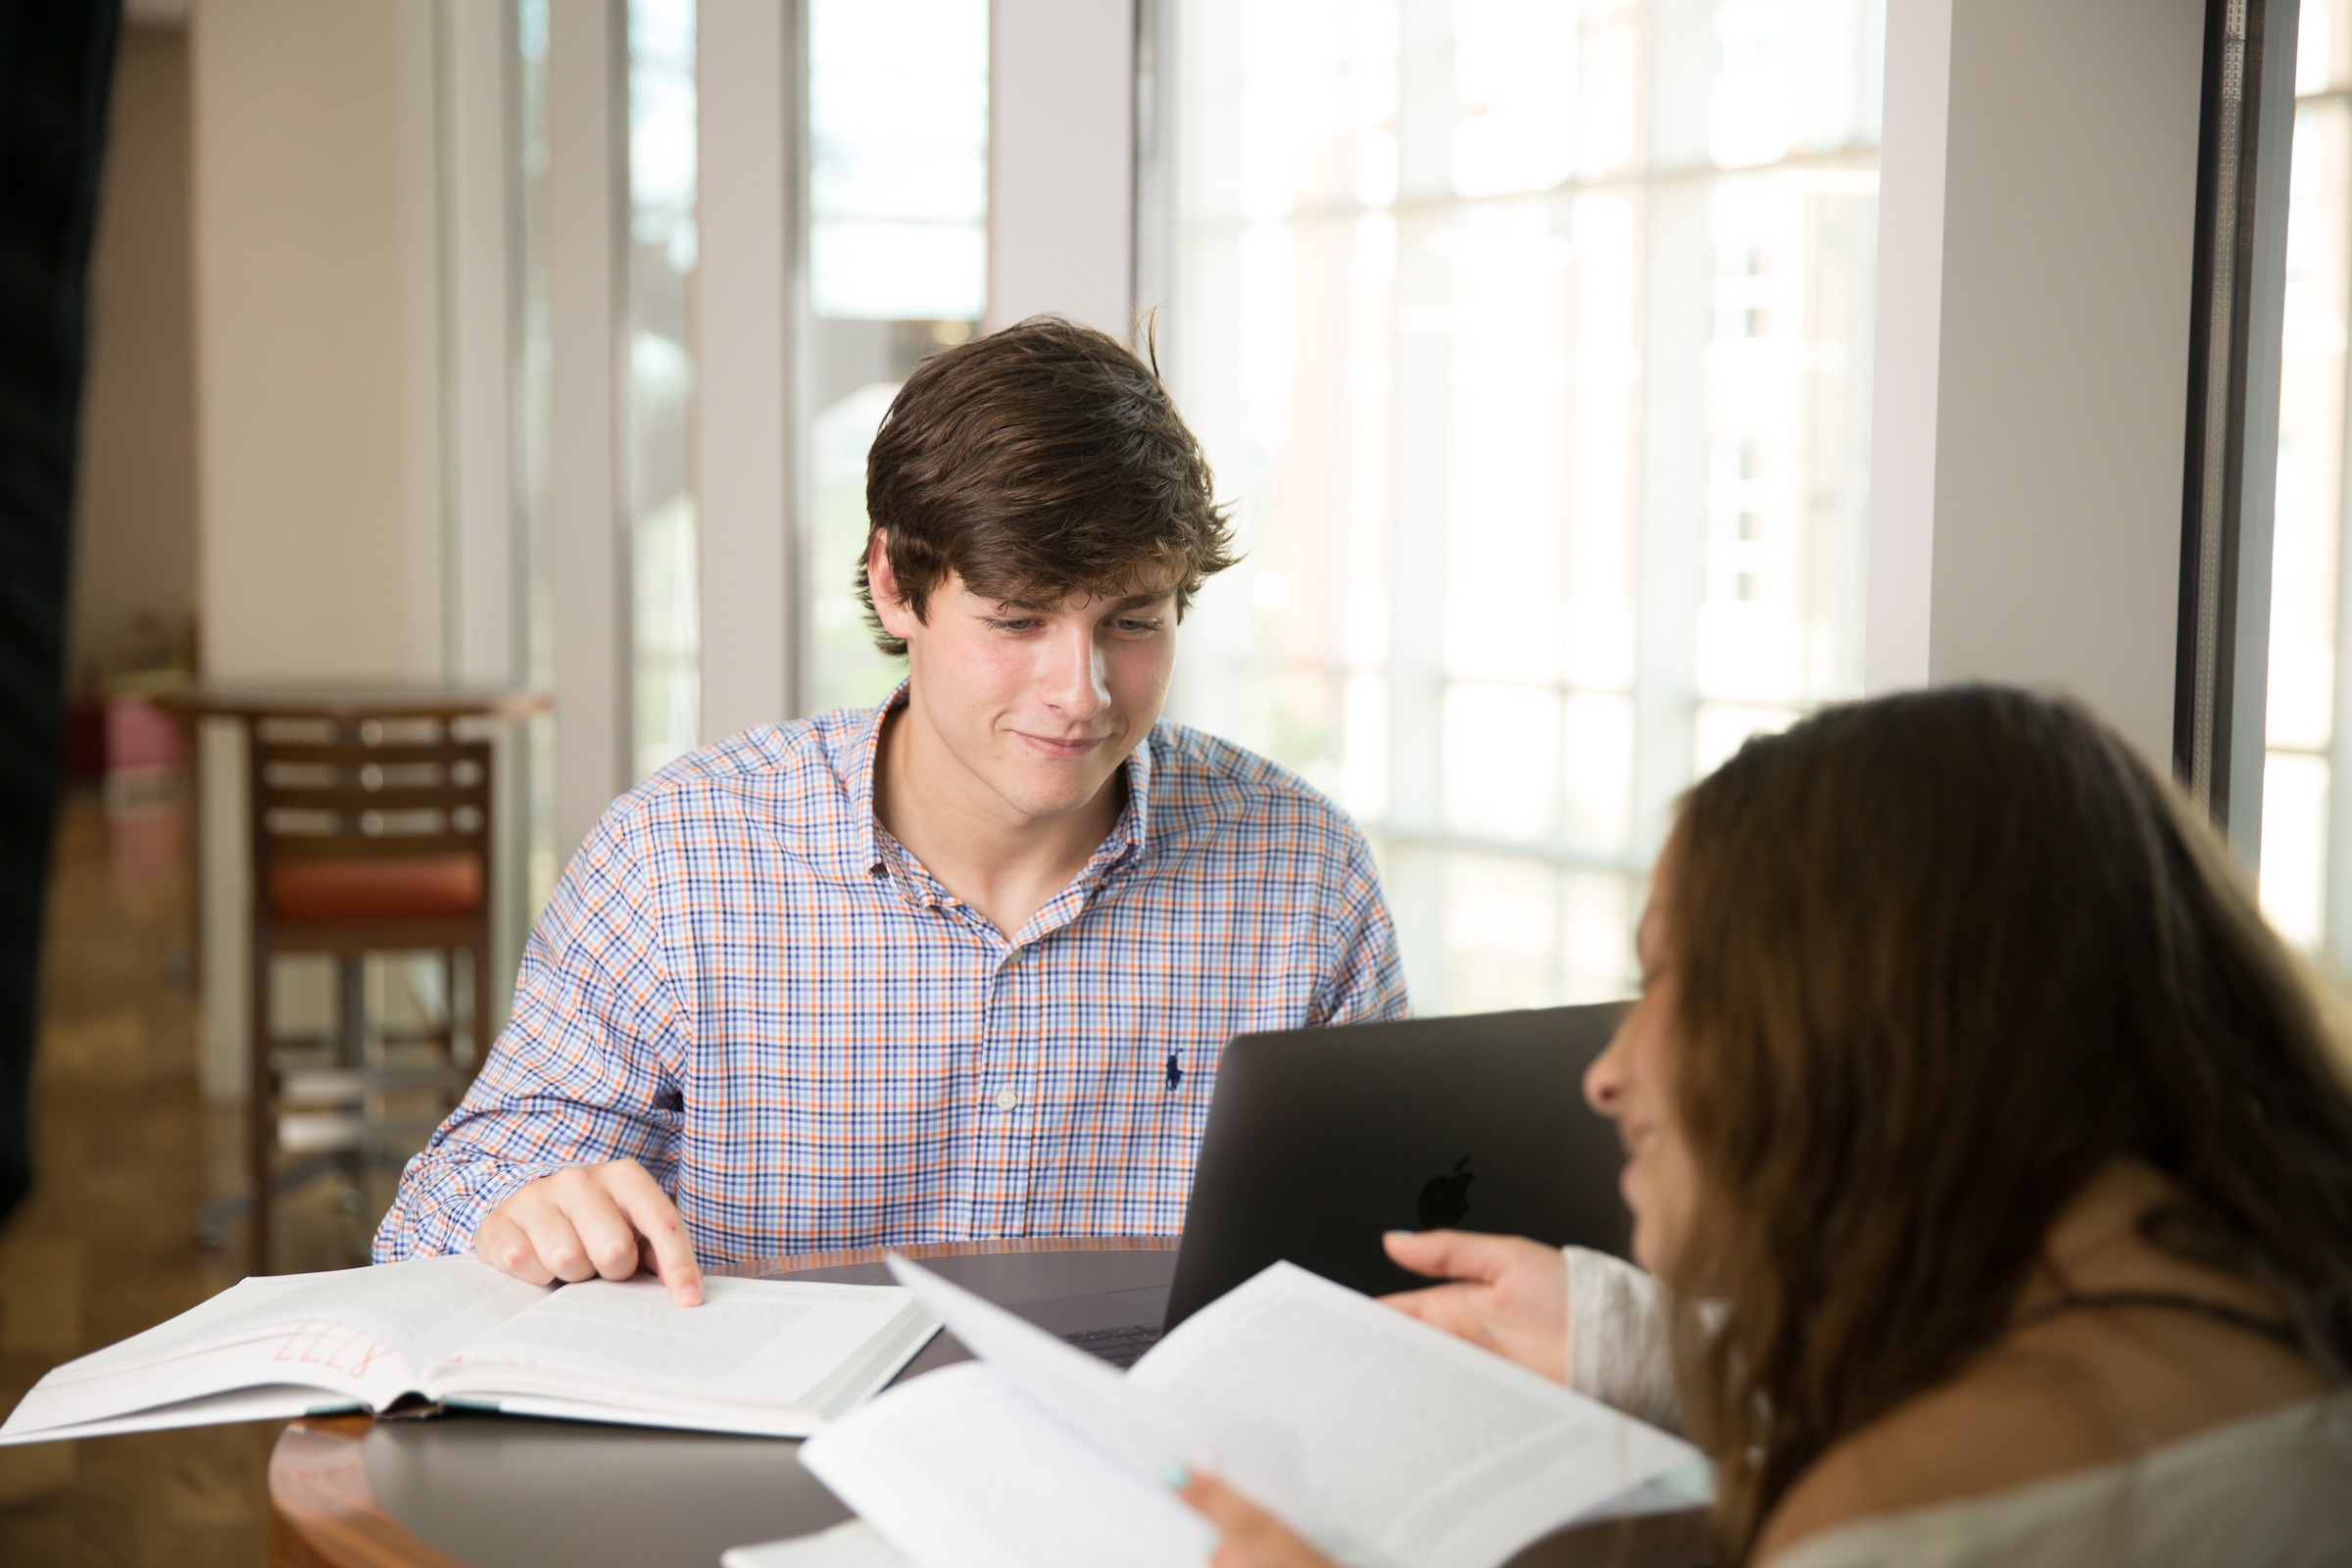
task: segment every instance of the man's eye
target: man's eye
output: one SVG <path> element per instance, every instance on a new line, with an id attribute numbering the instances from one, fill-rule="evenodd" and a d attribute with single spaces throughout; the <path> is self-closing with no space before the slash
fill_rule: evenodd
<path id="1" fill-rule="evenodd" d="M 1146 634 L 1157 631 L 1162 623 L 1156 619 L 1121 619 L 1115 623 L 1120 631 L 1135 634 Z"/>
<path id="2" fill-rule="evenodd" d="M 1007 632 L 1018 632 L 1027 630 L 1038 624 L 1033 618 L 998 618 L 990 620 L 990 625 L 997 630 Z"/>

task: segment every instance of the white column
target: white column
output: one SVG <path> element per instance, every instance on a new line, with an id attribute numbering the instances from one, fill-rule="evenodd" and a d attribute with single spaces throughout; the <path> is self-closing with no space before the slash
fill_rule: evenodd
<path id="1" fill-rule="evenodd" d="M 792 354 L 795 285 L 796 124 L 799 6 L 768 0 L 701 0 L 698 16 L 698 258 L 696 321 L 701 663 L 699 739 L 710 743 L 751 725 L 781 720 L 791 712 L 795 612 L 788 479 L 793 449 Z"/>
<path id="2" fill-rule="evenodd" d="M 993 0 L 991 11 L 988 241 L 989 274 L 985 329 L 992 330 L 1043 312 L 1063 315 L 1126 340 L 1132 335 L 1135 206 L 1135 7 L 1102 0 Z"/>
<path id="3" fill-rule="evenodd" d="M 440 0 L 444 119 L 440 165 L 443 179 L 446 387 L 444 438 L 450 468 L 450 671 L 461 680 L 502 683 L 515 678 L 514 481 L 511 459 L 514 339 L 510 300 L 513 262 L 508 229 L 515 195 L 509 128 L 511 106 L 510 15 L 505 7 Z"/>
<path id="4" fill-rule="evenodd" d="M 1982 678 L 2070 692 L 2090 703 L 2163 766 L 2171 757 L 2197 161 L 2205 15 L 2203 0 L 1907 0 L 1888 8 L 1865 675 L 1870 691 Z"/>
<path id="5" fill-rule="evenodd" d="M 629 783 L 628 572 L 617 461 L 623 223 L 625 220 L 625 39 L 623 14 L 617 0 L 551 0 L 547 71 L 549 160 L 547 201 L 550 377 L 548 550 L 551 564 L 557 702 L 555 837 L 558 858 L 568 858 L 612 800 Z"/>
<path id="6" fill-rule="evenodd" d="M 516 554 L 514 400 L 517 346 L 511 221 L 519 194 L 513 135 L 516 64 L 512 11 L 507 6 L 439 0 L 442 118 L 439 162 L 442 214 L 444 419 L 448 505 L 447 668 L 456 679 L 492 686 L 511 685 L 523 674 Z M 493 805 L 492 1030 L 503 1025 L 529 911 L 524 906 L 527 858 L 523 752 L 518 731 L 503 725 L 493 735 L 496 795 Z"/>

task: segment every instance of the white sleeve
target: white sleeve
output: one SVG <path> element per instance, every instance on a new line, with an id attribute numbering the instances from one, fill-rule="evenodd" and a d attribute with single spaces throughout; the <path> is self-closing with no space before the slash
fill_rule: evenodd
<path id="1" fill-rule="evenodd" d="M 1568 1271 L 1568 1387 L 1670 1433 L 1684 1432 L 1659 1284 L 1654 1278 L 1614 1256 L 1573 1246 L 1564 1249 Z"/>

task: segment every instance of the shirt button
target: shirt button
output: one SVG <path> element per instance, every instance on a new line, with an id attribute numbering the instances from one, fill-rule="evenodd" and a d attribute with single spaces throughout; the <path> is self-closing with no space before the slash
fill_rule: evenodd
<path id="1" fill-rule="evenodd" d="M 1003 960 L 1004 966 L 1009 968 L 1017 964 L 1020 960 L 1025 949 L 1016 946 L 1008 948 Z"/>
<path id="2" fill-rule="evenodd" d="M 1008 1111 L 1013 1109 L 1019 1104 L 1019 1096 L 1014 1092 L 1007 1089 L 1002 1091 L 996 1096 L 995 1102 L 999 1109 Z"/>

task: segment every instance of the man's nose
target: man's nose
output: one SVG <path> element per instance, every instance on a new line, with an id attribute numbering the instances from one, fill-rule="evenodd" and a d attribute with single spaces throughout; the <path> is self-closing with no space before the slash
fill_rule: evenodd
<path id="1" fill-rule="evenodd" d="M 1103 661 L 1089 627 L 1072 627 L 1051 640 L 1046 657 L 1049 662 L 1045 683 L 1047 700 L 1056 709 L 1074 717 L 1087 718 L 1106 705 L 1109 696 L 1103 677 Z"/>

